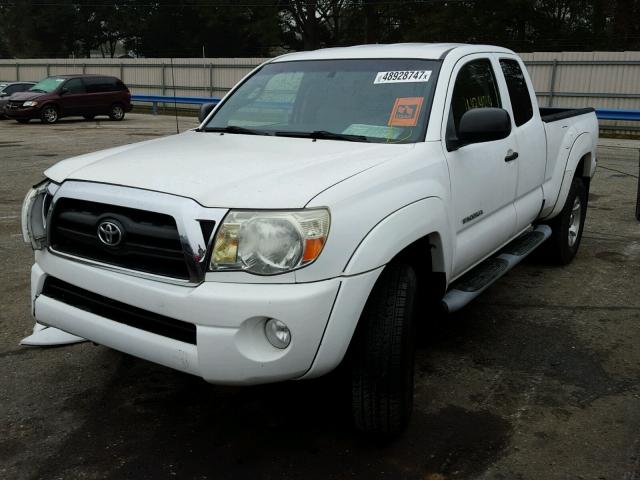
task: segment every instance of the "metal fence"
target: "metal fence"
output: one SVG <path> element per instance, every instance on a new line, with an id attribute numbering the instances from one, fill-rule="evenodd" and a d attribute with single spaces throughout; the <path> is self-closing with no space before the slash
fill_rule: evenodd
<path id="1" fill-rule="evenodd" d="M 226 58 L 180 59 L 159 58 L 157 59 L 60 59 L 24 60 L 0 60 L 0 80 L 5 81 L 28 80 L 37 80 L 50 75 L 73 74 L 79 73 L 112 75 L 121 78 L 135 94 L 152 95 L 174 95 L 183 96 L 221 96 L 254 68 L 267 59 L 259 58 Z"/>
<path id="2" fill-rule="evenodd" d="M 37 80 L 55 74 L 88 73 L 115 75 L 122 79 L 137 95 L 221 96 L 251 70 L 267 59 L 263 58 L 224 58 L 180 59 L 160 58 L 156 59 L 84 59 L 0 60 L 0 81 Z M 537 52 L 521 54 L 528 68 L 541 106 L 587 107 L 636 110 L 640 109 L 640 52 Z M 614 127 L 618 130 L 638 130 L 638 125 L 631 122 L 604 122 L 603 127 L 608 128 Z"/>
<path id="3" fill-rule="evenodd" d="M 640 110 L 640 52 L 537 52 L 520 54 L 526 64 L 530 74 L 541 106 L 575 107 L 591 107 L 607 109 Z M 601 121 L 601 128 L 615 130 L 619 133 L 637 132 L 640 128 L 636 122 L 610 121 Z"/>

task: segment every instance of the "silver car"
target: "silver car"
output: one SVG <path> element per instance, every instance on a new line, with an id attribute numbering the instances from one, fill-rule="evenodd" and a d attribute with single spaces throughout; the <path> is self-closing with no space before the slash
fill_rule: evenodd
<path id="1" fill-rule="evenodd" d="M 0 83 L 0 118 L 4 118 L 4 110 L 10 96 L 15 93 L 25 91 L 29 89 L 36 84 L 33 82 L 11 82 L 9 83 Z"/>

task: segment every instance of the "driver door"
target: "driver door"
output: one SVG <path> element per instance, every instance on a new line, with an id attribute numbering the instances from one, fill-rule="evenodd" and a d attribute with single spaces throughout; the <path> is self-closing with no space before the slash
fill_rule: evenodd
<path id="1" fill-rule="evenodd" d="M 516 213 L 514 203 L 518 177 L 517 162 L 509 160 L 517 148 L 512 132 L 506 139 L 471 144 L 456 148 L 443 144 L 450 175 L 451 192 L 453 207 L 451 220 L 455 230 L 455 243 L 452 278 L 457 277 L 502 246 L 513 236 L 516 225 Z M 467 110 L 486 107 L 501 108 L 503 104 L 499 87 L 496 80 L 494 60 L 487 55 L 480 54 L 462 58 L 455 67 L 447 98 L 443 138 L 455 138 L 461 117 Z"/>

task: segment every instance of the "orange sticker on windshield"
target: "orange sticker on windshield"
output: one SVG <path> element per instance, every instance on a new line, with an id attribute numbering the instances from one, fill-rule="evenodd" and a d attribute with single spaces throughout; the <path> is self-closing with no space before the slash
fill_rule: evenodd
<path id="1" fill-rule="evenodd" d="M 409 127 L 418 125 L 417 124 L 420 112 L 424 99 L 423 97 L 398 97 L 395 102 L 388 122 L 388 126 L 405 126 Z"/>

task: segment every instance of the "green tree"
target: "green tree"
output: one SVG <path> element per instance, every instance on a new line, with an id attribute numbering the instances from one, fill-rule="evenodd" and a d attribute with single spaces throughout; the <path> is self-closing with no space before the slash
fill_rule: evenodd
<path id="1" fill-rule="evenodd" d="M 74 3 L 70 0 L 64 0 L 56 4 L 55 8 L 37 5 L 25 0 L 17 0 L 2 8 L 0 21 L 3 25 L 3 37 L 11 56 L 32 58 L 53 57 L 66 57 L 73 53 L 75 33 L 73 27 L 76 17 L 76 9 Z"/>

